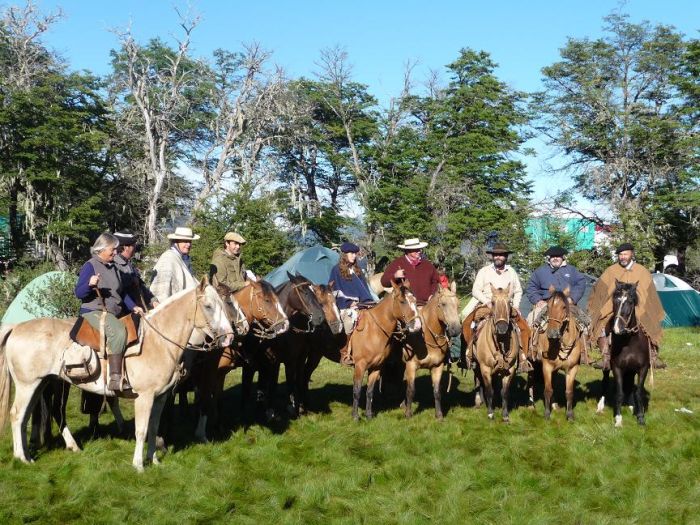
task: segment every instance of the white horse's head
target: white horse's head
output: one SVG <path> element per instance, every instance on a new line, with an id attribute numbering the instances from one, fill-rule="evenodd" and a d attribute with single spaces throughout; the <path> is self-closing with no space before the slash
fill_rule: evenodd
<path id="1" fill-rule="evenodd" d="M 229 346 L 232 342 L 234 332 L 226 314 L 226 307 L 215 288 L 208 283 L 208 279 L 204 276 L 196 289 L 197 305 L 195 319 L 195 327 L 197 331 L 217 341 L 221 347 Z M 195 343 L 196 336 L 194 331 L 189 343 Z"/>

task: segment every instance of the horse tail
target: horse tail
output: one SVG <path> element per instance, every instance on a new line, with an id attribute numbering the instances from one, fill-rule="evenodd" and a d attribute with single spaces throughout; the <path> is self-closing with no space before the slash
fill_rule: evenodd
<path id="1" fill-rule="evenodd" d="M 6 343 L 15 325 L 8 325 L 0 329 L 0 431 L 2 431 L 9 416 L 11 381 L 6 353 Z"/>

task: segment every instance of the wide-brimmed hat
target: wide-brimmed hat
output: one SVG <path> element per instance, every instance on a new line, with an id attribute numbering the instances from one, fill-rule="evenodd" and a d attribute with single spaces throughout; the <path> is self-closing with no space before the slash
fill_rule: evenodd
<path id="1" fill-rule="evenodd" d="M 563 257 L 567 255 L 568 251 L 564 248 L 560 246 L 552 246 L 548 248 L 548 249 L 544 254 L 544 256 L 551 257 Z"/>
<path id="2" fill-rule="evenodd" d="M 504 243 L 499 242 L 494 244 L 492 248 L 486 250 L 486 254 L 499 255 L 507 255 L 513 252 L 507 248 Z"/>
<path id="3" fill-rule="evenodd" d="M 172 234 L 168 234 L 167 238 L 171 240 L 178 241 L 190 241 L 197 240 L 201 237 L 197 234 L 193 234 L 192 229 L 187 227 L 177 227 Z"/>
<path id="4" fill-rule="evenodd" d="M 624 251 L 634 251 L 633 245 L 630 243 L 625 242 L 619 245 L 615 251 L 616 255 Z"/>
<path id="5" fill-rule="evenodd" d="M 117 231 L 113 234 L 118 240 L 120 246 L 129 246 L 137 244 L 137 239 L 135 235 L 131 231 L 126 229 L 121 230 Z"/>
<path id="6" fill-rule="evenodd" d="M 235 232 L 227 232 L 224 237 L 224 241 L 232 241 L 236 242 L 240 244 L 244 244 L 248 241 L 239 234 Z"/>
<path id="7" fill-rule="evenodd" d="M 405 239 L 403 244 L 399 244 L 398 247 L 403 250 L 414 250 L 421 249 L 429 245 L 427 244 L 429 243 L 421 241 L 417 238 L 408 238 L 410 239 Z"/>

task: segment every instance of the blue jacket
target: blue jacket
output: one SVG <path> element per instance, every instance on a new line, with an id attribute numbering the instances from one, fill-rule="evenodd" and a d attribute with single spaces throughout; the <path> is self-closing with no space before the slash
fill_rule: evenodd
<path id="1" fill-rule="evenodd" d="M 364 302 L 369 302 L 374 300 L 367 284 L 363 277 L 356 274 L 352 275 L 352 279 L 348 280 L 342 278 L 338 265 L 335 265 L 331 271 L 329 282 L 334 281 L 334 289 L 341 291 L 346 297 L 336 296 L 336 305 L 341 309 L 348 308 L 353 301 Z"/>
<path id="2" fill-rule="evenodd" d="M 563 291 L 566 287 L 570 287 L 570 296 L 574 303 L 578 303 L 585 291 L 586 285 L 586 278 L 574 266 L 568 265 L 562 265 L 559 269 L 554 269 L 548 264 L 544 264 L 536 269 L 532 274 L 526 289 L 526 294 L 530 303 L 534 305 L 541 300 L 547 300 L 550 296 L 548 289 L 552 284 L 556 291 Z"/>

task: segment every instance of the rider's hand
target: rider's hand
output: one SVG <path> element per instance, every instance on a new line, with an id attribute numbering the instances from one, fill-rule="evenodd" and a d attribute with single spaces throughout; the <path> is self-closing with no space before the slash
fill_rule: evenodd
<path id="1" fill-rule="evenodd" d="M 100 278 L 100 274 L 98 273 L 99 274 L 92 275 L 89 280 L 89 283 L 88 283 L 90 287 L 96 287 L 99 282 Z"/>
<path id="2" fill-rule="evenodd" d="M 156 300 L 154 298 L 151 302 L 152 307 L 154 308 L 158 307 L 160 303 Z"/>
<path id="3" fill-rule="evenodd" d="M 540 300 L 536 303 L 535 307 L 538 308 L 540 308 L 546 305 L 548 303 L 544 300 Z"/>
<path id="4" fill-rule="evenodd" d="M 144 310 L 140 307 L 139 306 L 135 306 L 133 309 L 133 313 L 135 313 L 139 315 L 143 315 L 144 314 Z"/>
<path id="5" fill-rule="evenodd" d="M 395 280 L 400 279 L 404 279 L 405 277 L 405 272 L 403 268 L 400 268 L 395 272 L 394 277 Z"/>

